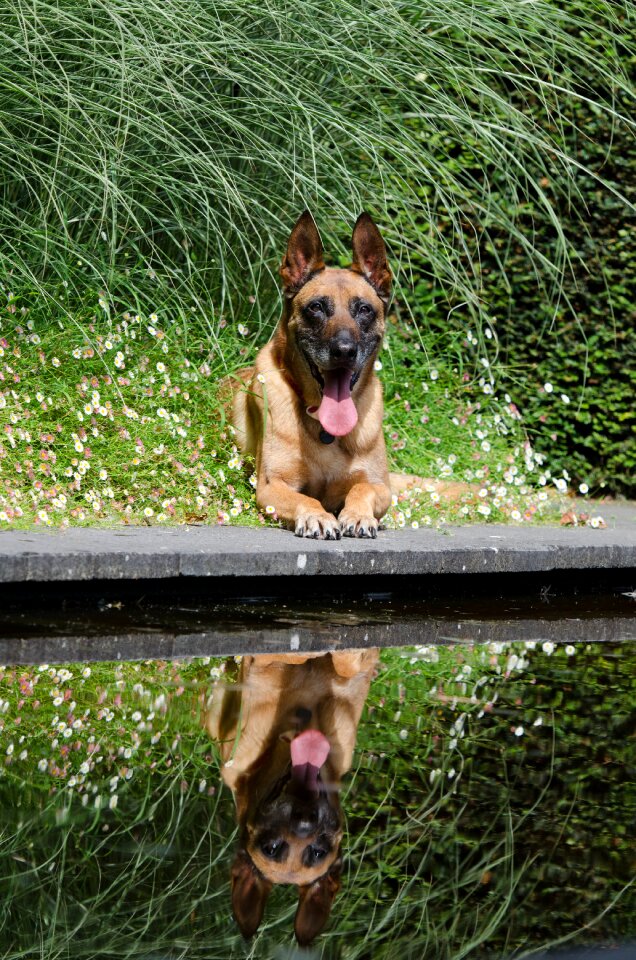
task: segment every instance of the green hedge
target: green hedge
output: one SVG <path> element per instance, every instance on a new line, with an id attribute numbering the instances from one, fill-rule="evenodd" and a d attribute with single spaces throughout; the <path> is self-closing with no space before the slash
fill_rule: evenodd
<path id="1" fill-rule="evenodd" d="M 522 413 L 524 422 L 537 448 L 548 454 L 553 473 L 567 468 L 574 484 L 587 483 L 593 493 L 636 494 L 636 141 L 633 123 L 618 118 L 612 122 L 584 99 L 569 101 L 567 111 L 554 118 L 546 130 L 578 166 L 569 197 L 557 163 L 534 163 L 533 175 L 542 188 L 549 206 L 519 202 L 517 210 L 519 227 L 550 262 L 561 267 L 552 278 L 537 271 L 522 245 L 487 222 L 465 223 L 466 258 L 473 264 L 484 311 L 498 335 L 498 358 L 510 392 Z M 416 318 L 441 330 L 449 327 L 464 329 L 471 318 L 454 297 L 441 296 L 423 257 L 415 279 Z M 604 38 L 590 27 L 587 31 L 577 30 L 577 37 L 602 59 L 606 54 Z M 618 53 L 633 89 L 636 61 L 633 49 L 619 48 Z M 479 161 L 471 144 L 465 144 L 455 163 L 476 169 Z M 616 111 L 626 116 L 633 112 L 633 95 L 617 95 Z M 535 99 L 529 103 L 537 119 L 546 117 L 546 101 Z M 500 173 L 494 168 L 489 171 L 491 191 L 502 191 Z M 555 217 L 563 231 L 569 255 L 563 259 L 564 243 L 555 226 Z M 446 231 L 452 226 L 441 210 L 439 216 Z M 446 314 L 448 299 L 454 310 Z"/>
<path id="2" fill-rule="evenodd" d="M 636 496 L 636 218 L 627 205 L 588 176 L 577 177 L 578 194 L 569 208 L 554 202 L 576 254 L 571 269 L 565 271 L 561 301 L 552 313 L 537 295 L 537 285 L 522 256 L 512 256 L 507 270 L 513 293 L 505 291 L 493 271 L 487 283 L 488 308 L 498 317 L 503 362 L 516 382 L 510 389 L 517 395 L 527 429 L 534 435 L 537 446 L 549 453 L 552 467 L 568 469 L 576 481 L 584 481 L 594 490 Z M 593 110 L 582 108 L 576 120 L 582 135 L 572 144 L 581 163 L 593 170 L 602 170 L 604 177 L 636 205 L 636 140 L 633 129 L 626 125 L 608 126 Z M 545 246 L 548 253 L 554 242 L 544 223 Z M 546 383 L 554 388 L 546 394 Z"/>

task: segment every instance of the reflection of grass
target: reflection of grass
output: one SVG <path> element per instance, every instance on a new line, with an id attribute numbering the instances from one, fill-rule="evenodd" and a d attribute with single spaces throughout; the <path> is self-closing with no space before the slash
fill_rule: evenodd
<path id="1" fill-rule="evenodd" d="M 31 956 L 38 943 L 43 957 L 142 956 L 152 944 L 170 949 L 177 940 L 197 934 L 201 924 L 199 916 L 227 912 L 226 876 L 231 829 L 228 809 L 218 812 L 219 798 L 211 800 L 192 790 L 181 792 L 179 777 L 188 774 L 184 765 L 152 792 L 140 795 L 131 788 L 118 818 L 75 809 L 67 825 L 59 825 L 59 806 L 53 800 L 38 810 L 37 817 L 22 820 L 16 825 L 5 824 L 5 834 L 12 833 L 5 845 L 5 885 L 7 880 L 9 896 L 4 903 L 4 956 Z"/>
<path id="2" fill-rule="evenodd" d="M 119 787 L 137 778 L 141 770 L 169 772 L 182 754 L 181 739 L 199 731 L 200 706 L 196 694 L 203 683 L 218 675 L 218 667 L 211 665 L 208 657 L 188 664 L 156 662 L 151 665 L 140 663 L 26 667 L 4 667 L 0 669 L 0 723 L 4 760 L 0 770 L 6 780 L 29 780 L 37 789 L 63 791 L 65 797 L 95 808 L 115 808 Z M 169 703 L 179 708 L 179 728 L 173 731 L 167 715 Z M 190 767 L 190 775 L 208 776 L 195 764 Z"/>
<path id="3" fill-rule="evenodd" d="M 418 651 L 415 657 L 386 652 L 359 731 L 356 763 L 342 797 L 348 820 L 347 869 L 329 928 L 315 947 L 315 956 L 353 958 L 500 956 L 526 943 L 544 943 L 591 923 L 634 875 L 629 828 L 636 810 L 633 771 L 636 761 L 630 715 L 634 689 L 633 649 L 581 646 L 527 650 L 523 645 Z M 291 944 L 292 890 L 274 891 L 261 932 L 250 951 L 237 936 L 230 916 L 228 870 L 235 840 L 231 797 L 218 788 L 218 760 L 196 721 L 200 686 L 215 664 L 200 660 L 176 665 L 154 664 L 94 665 L 90 679 L 71 665 L 68 683 L 79 710 L 95 703 L 105 688 L 114 719 L 94 725 L 104 759 L 91 770 L 86 782 L 69 788 L 71 772 L 37 771 L 35 743 L 52 741 L 39 713 L 16 708 L 21 677 L 6 669 L 0 695 L 9 706 L 2 716 L 2 847 L 2 956 L 7 960 L 36 955 L 48 958 L 182 956 L 206 958 L 273 957 L 281 943 Z M 116 784 L 117 806 L 82 804 L 82 794 L 110 796 L 111 777 L 125 764 L 116 748 L 137 730 L 140 740 L 133 759 L 135 775 Z M 633 891 L 627 891 L 598 927 L 604 936 L 633 934 Z M 132 717 L 149 698 L 133 684 L 167 698 L 168 709 L 141 732 Z M 57 687 L 45 670 L 33 692 L 42 700 Z M 5 754 L 18 729 L 32 755 Z M 165 732 L 155 745 L 150 741 L 160 725 Z"/>

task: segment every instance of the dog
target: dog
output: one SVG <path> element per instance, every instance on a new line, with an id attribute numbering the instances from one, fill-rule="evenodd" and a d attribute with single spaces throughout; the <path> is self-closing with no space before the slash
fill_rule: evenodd
<path id="1" fill-rule="evenodd" d="M 324 929 L 341 880 L 343 820 L 339 797 L 340 781 L 351 765 L 358 724 L 378 660 L 378 651 L 372 649 L 321 654 L 260 655 L 243 657 L 236 684 L 216 684 L 206 716 L 207 731 L 219 743 L 223 764 L 221 776 L 234 795 L 240 845 L 231 869 L 231 895 L 233 914 L 243 936 L 252 937 L 261 923 L 267 899 L 274 884 L 295 884 L 300 897 L 293 927 L 299 945 L 306 946 Z"/>
<path id="2" fill-rule="evenodd" d="M 452 500 L 475 491 L 462 482 L 439 481 L 389 472 L 383 429 L 382 387 L 373 367 L 383 339 L 392 279 L 383 238 L 370 216 L 363 211 L 352 230 L 352 264 L 346 268 L 325 267 L 320 236 L 311 214 L 305 210 L 292 230 L 280 270 L 284 295 L 283 314 L 271 341 L 258 353 L 254 367 L 240 369 L 226 385 L 232 388 L 232 421 L 240 448 L 256 461 L 256 500 L 260 508 L 273 507 L 278 517 L 300 537 L 339 540 L 342 536 L 375 538 L 393 495 L 418 486 Z"/>
<path id="3" fill-rule="evenodd" d="M 392 280 L 383 239 L 369 214 L 361 213 L 352 232 L 352 266 L 342 269 L 325 266 L 319 233 L 309 211 L 304 211 L 293 228 L 280 271 L 283 283 L 284 309 L 273 339 L 259 352 L 254 366 L 239 371 L 232 418 L 240 448 L 256 460 L 256 497 L 259 507 L 273 506 L 279 518 L 299 536 L 337 541 L 343 536 L 376 538 L 379 522 L 390 506 L 392 494 L 382 425 L 383 417 L 382 388 L 373 368 L 383 337 Z"/>

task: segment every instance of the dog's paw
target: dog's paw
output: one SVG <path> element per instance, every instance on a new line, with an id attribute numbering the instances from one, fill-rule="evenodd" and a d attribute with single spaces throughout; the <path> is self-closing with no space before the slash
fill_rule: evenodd
<path id="1" fill-rule="evenodd" d="M 330 540 L 340 540 L 341 536 L 341 529 L 338 521 L 335 516 L 326 512 L 320 513 L 308 513 L 301 513 L 297 518 L 295 524 L 295 535 L 299 537 Z"/>
<path id="2" fill-rule="evenodd" d="M 362 538 L 376 538 L 379 524 L 377 519 L 372 516 L 365 516 L 350 512 L 342 511 L 339 517 L 340 530 L 343 536 Z"/>

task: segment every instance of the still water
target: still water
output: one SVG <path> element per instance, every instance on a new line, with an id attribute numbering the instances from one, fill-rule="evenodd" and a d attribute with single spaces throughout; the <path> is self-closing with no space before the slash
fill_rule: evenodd
<path id="1" fill-rule="evenodd" d="M 636 941 L 636 642 L 562 642 L 541 639 L 400 647 L 303 654 L 300 650 L 251 656 L 7 665 L 0 668 L 1 958 L 16 958 L 278 958 L 474 958 L 520 956 L 562 945 L 620 945 Z"/>

